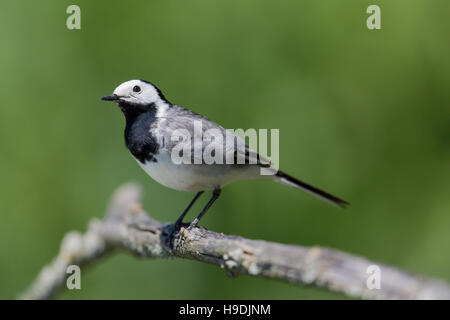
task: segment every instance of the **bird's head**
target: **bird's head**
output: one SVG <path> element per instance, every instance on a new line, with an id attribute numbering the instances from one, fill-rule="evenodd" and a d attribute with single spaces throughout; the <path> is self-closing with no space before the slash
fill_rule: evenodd
<path id="1" fill-rule="evenodd" d="M 102 97 L 101 100 L 116 102 L 123 111 L 142 110 L 147 110 L 160 104 L 168 103 L 160 90 L 151 83 L 144 80 L 130 80 L 119 85 L 114 91 L 112 95 Z"/>

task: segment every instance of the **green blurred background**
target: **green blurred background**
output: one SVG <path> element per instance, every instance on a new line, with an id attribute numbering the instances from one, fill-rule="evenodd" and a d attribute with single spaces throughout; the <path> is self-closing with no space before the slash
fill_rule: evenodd
<path id="1" fill-rule="evenodd" d="M 98 99 L 126 80 L 140 78 L 155 82 L 172 102 L 199 112 L 229 128 L 280 128 L 280 163 L 283 170 L 351 201 L 351 207 L 344 212 L 287 186 L 261 181 L 242 182 L 224 188 L 222 197 L 201 223 L 210 230 L 286 243 L 330 246 L 419 273 L 450 280 L 450 107 L 450 81 L 449 2 L 445 0 L 245 1 L 47 1 L 2 1 L 0 5 L 0 96 L 0 175 L 2 180 L 0 192 L 0 298 L 15 298 L 56 254 L 63 235 L 71 229 L 84 230 L 91 217 L 102 217 L 109 197 L 117 186 L 131 180 L 139 182 L 145 190 L 144 206 L 157 220 L 174 221 L 194 195 L 164 188 L 145 175 L 123 145 L 124 118 L 117 108 Z M 82 290 L 62 293 L 61 298 L 85 299 L 98 298 L 181 298 L 334 299 L 344 295 L 246 276 L 230 279 L 217 267 L 184 260 L 139 260 L 128 254 L 116 254 L 82 271 Z M 366 28 L 366 8 L 371 4 L 381 5 L 382 30 L 372 32 Z M 66 29 L 66 7 L 72 3 L 81 6 L 82 30 Z M 198 212 L 206 197 L 195 206 Z"/>

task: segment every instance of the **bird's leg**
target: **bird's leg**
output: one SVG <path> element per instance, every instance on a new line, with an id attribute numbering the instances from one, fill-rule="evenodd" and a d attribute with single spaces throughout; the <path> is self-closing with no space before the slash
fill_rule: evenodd
<path id="1" fill-rule="evenodd" d="M 179 217 L 174 224 L 168 225 L 166 227 L 164 233 L 167 235 L 166 242 L 170 249 L 174 248 L 173 247 L 172 242 L 175 236 L 178 232 L 182 224 L 182 222 L 185 216 L 203 192 L 204 191 L 199 191 L 195 196 Z"/>
<path id="2" fill-rule="evenodd" d="M 197 226 L 198 222 L 211 206 L 220 195 L 221 191 L 221 189 L 219 188 L 213 190 L 213 193 L 211 198 L 203 209 L 200 213 L 195 219 L 189 226 L 188 229 L 189 230 Z"/>
<path id="3" fill-rule="evenodd" d="M 201 191 L 197 193 L 183 212 L 176 221 L 174 225 L 175 225 L 175 229 L 177 229 L 180 227 L 185 216 L 194 204 L 196 201 L 204 191 Z"/>

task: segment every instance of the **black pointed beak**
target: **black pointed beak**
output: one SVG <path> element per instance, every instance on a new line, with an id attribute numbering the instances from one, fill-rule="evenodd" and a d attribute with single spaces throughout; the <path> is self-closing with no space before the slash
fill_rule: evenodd
<path id="1" fill-rule="evenodd" d="M 115 95 L 117 94 L 111 94 L 113 95 L 109 95 L 101 97 L 101 100 L 108 101 L 115 101 L 120 100 L 120 96 Z"/>

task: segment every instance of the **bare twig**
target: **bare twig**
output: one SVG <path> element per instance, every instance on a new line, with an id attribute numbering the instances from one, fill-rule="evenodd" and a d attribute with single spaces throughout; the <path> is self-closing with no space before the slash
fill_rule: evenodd
<path id="1" fill-rule="evenodd" d="M 65 283 L 67 276 L 66 270 L 69 265 L 75 264 L 80 266 L 94 261 L 114 249 L 121 248 L 143 257 L 158 258 L 179 257 L 213 264 L 224 268 L 229 275 L 244 274 L 282 280 L 303 285 L 312 285 L 330 290 L 344 293 L 350 296 L 372 299 L 450 299 L 450 287 L 443 281 L 413 275 L 400 270 L 353 255 L 332 249 L 320 247 L 307 247 L 281 244 L 259 240 L 251 240 L 236 236 L 230 236 L 209 231 L 202 228 L 195 228 L 190 231 L 183 227 L 170 241 L 168 236 L 173 225 L 159 222 L 150 217 L 140 206 L 140 188 L 133 184 L 128 184 L 119 188 L 113 197 L 105 219 L 92 221 L 84 235 L 77 232 L 69 232 L 63 240 L 58 256 L 42 270 L 36 279 L 19 298 L 26 299 L 51 299 Z M 379 267 L 381 283 L 380 289 L 369 289 L 366 282 L 371 275 L 366 272 L 371 264 Z"/>

